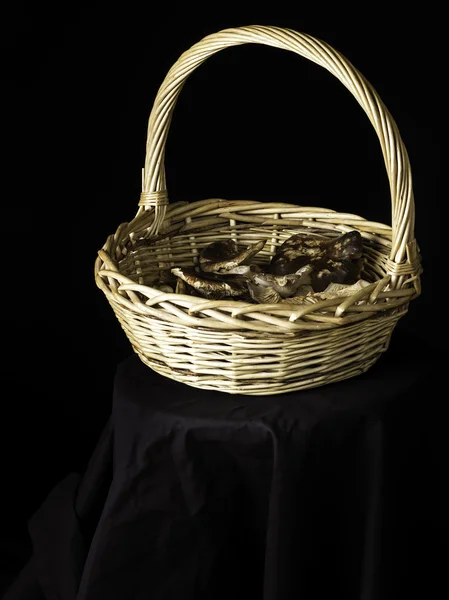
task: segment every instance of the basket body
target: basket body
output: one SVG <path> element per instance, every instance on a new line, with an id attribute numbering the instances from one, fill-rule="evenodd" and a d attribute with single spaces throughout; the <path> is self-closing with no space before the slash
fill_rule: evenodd
<path id="1" fill-rule="evenodd" d="M 232 393 L 270 395 L 314 387 L 354 376 L 367 370 L 387 348 L 393 330 L 398 320 L 406 313 L 409 302 L 420 293 L 420 263 L 417 245 L 413 235 L 414 207 L 408 158 L 393 120 L 370 85 L 343 57 L 321 42 L 303 34 L 274 28 L 252 26 L 220 32 L 206 38 L 183 55 L 170 71 L 159 92 L 150 118 L 142 194 L 136 216 L 131 222 L 121 224 L 115 234 L 109 236 L 97 259 L 95 267 L 96 282 L 107 298 L 135 351 L 146 365 L 163 375 L 192 386 Z M 328 209 L 287 204 L 213 199 L 189 203 L 168 203 L 163 165 L 164 146 L 176 98 L 187 75 L 209 55 L 230 45 L 248 42 L 265 43 L 295 51 L 331 70 L 352 92 L 365 109 L 378 134 L 386 162 L 392 197 L 392 226 L 368 221 L 357 215 L 338 213 Z M 259 305 L 234 300 L 208 301 L 198 297 L 160 292 L 155 286 L 174 267 L 196 266 L 200 251 L 211 242 L 233 238 L 241 247 L 266 239 L 265 247 L 257 257 L 259 264 L 267 264 L 278 248 L 287 238 L 296 233 L 326 237 L 339 235 L 357 229 L 362 235 L 366 262 L 363 275 L 371 284 L 352 296 L 304 305 L 279 304 Z"/>

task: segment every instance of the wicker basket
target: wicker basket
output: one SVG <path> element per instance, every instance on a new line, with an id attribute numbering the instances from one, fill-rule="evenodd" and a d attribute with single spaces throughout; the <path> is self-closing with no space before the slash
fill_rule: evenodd
<path id="1" fill-rule="evenodd" d="M 121 224 L 99 252 L 95 267 L 96 283 L 106 296 L 135 351 L 144 363 L 162 375 L 195 387 L 251 395 L 270 395 L 319 386 L 354 376 L 367 370 L 387 348 L 394 326 L 407 311 L 409 302 L 420 294 L 420 257 L 414 234 L 414 203 L 409 159 L 395 122 L 371 85 L 344 57 L 324 42 L 302 33 L 275 27 L 250 26 L 224 30 L 206 37 L 183 54 L 170 70 L 159 90 L 149 120 L 143 187 L 136 217 L 130 222 Z M 211 55 L 225 48 L 246 43 L 260 43 L 292 51 L 327 69 L 353 94 L 368 116 L 379 138 L 390 183 L 392 210 L 392 226 L 366 220 L 356 215 L 283 203 L 267 203 L 215 199 L 168 204 L 164 166 L 165 143 L 177 98 L 188 76 Z M 362 234 L 366 261 L 363 277 L 371 284 L 349 297 L 330 299 L 307 305 L 249 303 L 235 300 L 207 300 L 194 296 L 163 292 L 151 286 L 174 266 L 194 266 L 202 248 L 213 241 L 232 238 L 244 246 L 263 239 L 268 241 L 259 256 L 261 264 L 268 263 L 278 247 L 293 233 L 304 232 L 332 236 L 356 229 Z"/>

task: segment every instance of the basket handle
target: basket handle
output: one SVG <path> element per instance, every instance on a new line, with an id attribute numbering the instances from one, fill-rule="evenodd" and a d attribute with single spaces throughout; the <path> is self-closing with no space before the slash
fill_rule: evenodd
<path id="1" fill-rule="evenodd" d="M 414 269 L 401 265 L 407 255 L 410 261 L 410 245 L 414 240 L 414 222 L 415 218 L 411 171 L 407 153 L 395 122 L 373 87 L 349 61 L 326 43 L 309 35 L 282 28 L 267 26 L 248 26 L 239 28 L 226 29 L 207 36 L 183 53 L 169 71 L 157 93 L 149 120 L 142 188 L 139 205 L 141 209 L 153 207 L 155 212 L 152 233 L 157 234 L 165 215 L 165 209 L 168 202 L 164 164 L 165 145 L 175 104 L 183 86 L 189 75 L 210 56 L 225 48 L 248 43 L 259 43 L 295 52 L 328 70 L 351 92 L 366 113 L 378 136 L 382 150 L 390 186 L 392 209 L 392 249 L 388 269 L 391 275 L 405 275 L 406 269 L 411 275 Z"/>

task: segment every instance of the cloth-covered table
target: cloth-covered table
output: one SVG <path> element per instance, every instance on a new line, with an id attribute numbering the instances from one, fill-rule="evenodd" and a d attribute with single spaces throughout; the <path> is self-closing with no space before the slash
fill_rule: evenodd
<path id="1" fill-rule="evenodd" d="M 411 596 L 440 597 L 444 588 L 446 565 L 442 485 L 446 472 L 444 452 L 447 447 L 447 399 L 434 387 L 443 366 L 429 350 L 416 348 L 408 337 L 397 334 L 396 341 L 374 367 L 361 376 L 319 388 L 284 395 L 260 397 L 236 396 L 196 389 L 159 376 L 133 355 L 120 364 L 115 379 L 112 414 L 83 477 L 71 473 L 53 490 L 28 524 L 35 553 L 4 599 L 95 600 L 228 600 L 246 598 L 253 600 L 324 599 L 399 600 Z"/>

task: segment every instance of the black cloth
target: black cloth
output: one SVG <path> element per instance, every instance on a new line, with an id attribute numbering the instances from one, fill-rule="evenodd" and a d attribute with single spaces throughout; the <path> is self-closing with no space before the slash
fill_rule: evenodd
<path id="1" fill-rule="evenodd" d="M 29 522 L 35 555 L 5 599 L 40 598 L 67 600 L 213 600 L 247 598 L 256 600 L 321 599 L 395 600 L 418 594 L 429 597 L 447 588 L 444 576 L 447 561 L 446 514 L 441 509 L 444 493 L 447 416 L 445 398 L 433 387 L 444 367 L 430 352 L 420 352 L 399 335 L 397 343 L 364 375 L 320 388 L 269 397 L 234 396 L 196 389 L 159 376 L 133 356 L 119 366 L 115 380 L 112 415 L 82 480 L 73 474 L 60 483 Z"/>

